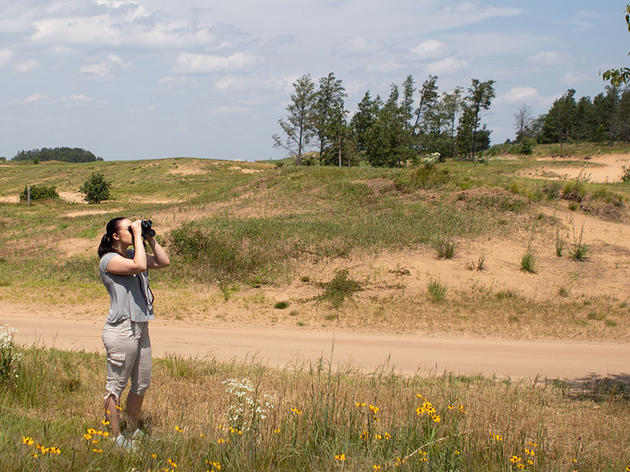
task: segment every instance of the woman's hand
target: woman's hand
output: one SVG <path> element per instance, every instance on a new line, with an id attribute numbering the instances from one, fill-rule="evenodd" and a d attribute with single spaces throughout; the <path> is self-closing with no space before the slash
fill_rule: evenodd
<path id="1" fill-rule="evenodd" d="M 132 222 L 131 226 L 130 226 L 134 240 L 138 237 L 141 237 L 142 233 L 142 220 L 135 220 L 137 221 Z"/>

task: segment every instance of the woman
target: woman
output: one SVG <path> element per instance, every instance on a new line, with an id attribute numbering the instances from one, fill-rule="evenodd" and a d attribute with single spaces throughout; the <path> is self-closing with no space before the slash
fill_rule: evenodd
<path id="1" fill-rule="evenodd" d="M 152 236 L 145 236 L 153 254 L 147 254 L 143 242 L 141 220 L 133 221 L 126 218 L 116 218 L 109 221 L 98 249 L 100 273 L 103 282 L 110 296 L 110 309 L 102 334 L 107 356 L 107 376 L 105 400 L 106 417 L 110 425 L 112 436 L 117 444 L 125 446 L 129 444 L 121 434 L 119 413 L 121 396 L 130 378 L 131 384 L 126 403 L 127 427 L 133 437 L 139 435 L 138 424 L 142 403 L 151 378 L 151 348 L 147 323 L 154 318 L 153 309 L 153 296 L 149 286 L 147 269 L 158 269 L 168 266 L 170 262 L 168 255 Z"/>

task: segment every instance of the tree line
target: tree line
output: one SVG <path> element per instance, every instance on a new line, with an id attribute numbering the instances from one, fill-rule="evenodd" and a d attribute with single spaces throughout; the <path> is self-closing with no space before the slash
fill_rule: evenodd
<path id="1" fill-rule="evenodd" d="M 583 142 L 605 142 L 611 145 L 618 141 L 630 141 L 630 89 L 612 85 L 605 87 L 605 92 L 600 93 L 592 99 L 586 95 L 576 100 L 575 89 L 569 89 L 559 98 L 555 100 L 547 113 L 534 118 L 528 106 L 523 104 L 514 116 L 515 141 L 519 143 L 528 140 L 543 144 L 548 143 Z"/>
<path id="2" fill-rule="evenodd" d="M 467 90 L 457 86 L 453 91 L 440 93 L 437 83 L 438 77 L 431 74 L 418 88 L 410 74 L 400 86 L 392 84 L 386 101 L 377 94 L 374 98 L 368 89 L 351 118 L 345 104 L 347 94 L 342 81 L 332 72 L 315 82 L 308 73 L 294 81 L 289 104 L 286 108 L 286 116 L 278 121 L 283 133 L 273 135 L 274 146 L 285 150 L 300 164 L 317 163 L 327 165 L 350 166 L 365 162 L 373 166 L 395 167 L 418 161 L 420 157 L 438 151 L 442 157 L 457 157 L 474 160 L 476 155 L 489 147 L 491 131 L 482 122 L 484 112 L 488 110 L 495 95 L 494 80 L 482 81 L 473 78 Z M 308 150 L 316 150 L 315 156 L 304 156 Z"/>
<path id="3" fill-rule="evenodd" d="M 59 147 L 55 148 L 47 148 L 35 149 L 27 151 L 23 150 L 20 151 L 11 159 L 16 162 L 23 161 L 31 161 L 35 162 L 56 160 L 57 161 L 73 162 L 80 163 L 85 162 L 102 161 L 103 159 L 94 155 L 92 152 L 80 148 Z"/>

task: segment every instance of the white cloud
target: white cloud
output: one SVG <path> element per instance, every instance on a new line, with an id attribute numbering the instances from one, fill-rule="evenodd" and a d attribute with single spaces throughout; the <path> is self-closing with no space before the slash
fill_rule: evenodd
<path id="1" fill-rule="evenodd" d="M 229 56 L 221 56 L 205 54 L 180 54 L 177 58 L 175 69 L 179 73 L 201 74 L 229 70 L 242 69 L 256 62 L 256 57 L 249 53 L 237 52 Z"/>
<path id="2" fill-rule="evenodd" d="M 82 94 L 75 94 L 67 96 L 53 97 L 37 93 L 35 93 L 23 99 L 22 102 L 26 104 L 35 104 L 39 103 L 44 104 L 60 104 L 68 106 L 72 106 L 83 105 L 98 102 L 95 98 Z"/>
<path id="3" fill-rule="evenodd" d="M 80 67 L 80 71 L 86 75 L 100 78 L 111 77 L 114 69 L 127 69 L 130 64 L 122 60 L 119 56 L 111 54 L 106 56 L 100 63 L 85 65 Z"/>
<path id="4" fill-rule="evenodd" d="M 568 71 L 562 76 L 561 80 L 566 83 L 571 85 L 572 84 L 577 84 L 587 82 L 593 79 L 594 75 L 591 75 L 579 72 L 572 71 Z"/>
<path id="5" fill-rule="evenodd" d="M 425 67 L 426 71 L 430 74 L 437 75 L 445 75 L 452 74 L 469 66 L 465 60 L 461 60 L 453 57 L 449 57 L 435 62 L 430 63 Z"/>
<path id="6" fill-rule="evenodd" d="M 533 100 L 538 98 L 539 94 L 538 90 L 532 87 L 512 87 L 500 100 L 510 103 L 518 103 L 523 102 L 529 100 Z"/>
<path id="7" fill-rule="evenodd" d="M 35 69 L 39 68 L 40 66 L 39 62 L 35 60 L 28 60 L 15 64 L 14 69 L 19 72 L 24 73 L 28 72 Z"/>
<path id="8" fill-rule="evenodd" d="M 398 71 L 402 68 L 402 65 L 395 61 L 391 60 L 389 61 L 385 61 L 369 64 L 366 69 L 371 72 L 386 73 Z"/>
<path id="9" fill-rule="evenodd" d="M 7 48 L 3 48 L 1 49 L 0 50 L 0 66 L 2 66 L 8 62 L 10 61 L 14 54 L 13 51 Z"/>
<path id="10" fill-rule="evenodd" d="M 242 89 L 247 85 L 247 81 L 243 78 L 238 76 L 226 76 L 215 82 L 215 87 L 219 90 L 238 89 Z"/>
<path id="11" fill-rule="evenodd" d="M 565 55 L 557 51 L 542 51 L 534 55 L 529 56 L 527 60 L 531 63 L 536 65 L 545 66 L 552 66 L 562 64 L 566 61 Z"/>
<path id="12" fill-rule="evenodd" d="M 195 82 L 194 80 L 188 77 L 180 76 L 174 76 L 170 75 L 159 79 L 158 83 L 170 89 L 180 88 L 188 86 Z"/>
<path id="13" fill-rule="evenodd" d="M 422 59 L 427 58 L 427 59 L 434 58 L 440 55 L 446 49 L 446 45 L 440 41 L 434 40 L 427 40 L 410 49 L 412 53 Z"/>
<path id="14" fill-rule="evenodd" d="M 242 106 L 236 105 L 228 105 L 224 106 L 215 106 L 209 108 L 210 113 L 217 114 L 239 114 L 248 112 L 248 108 Z"/>
<path id="15" fill-rule="evenodd" d="M 355 37 L 338 45 L 343 50 L 352 53 L 363 53 L 372 52 L 378 49 L 379 47 L 376 43 L 367 39 L 360 37 Z"/>

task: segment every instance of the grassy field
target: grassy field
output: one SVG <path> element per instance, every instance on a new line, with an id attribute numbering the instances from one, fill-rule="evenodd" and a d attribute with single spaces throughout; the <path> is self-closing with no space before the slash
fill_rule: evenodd
<path id="1" fill-rule="evenodd" d="M 120 215 L 153 219 L 161 241 L 170 248 L 173 263 L 167 271 L 152 274 L 161 316 L 182 319 L 218 318 L 218 322 L 248 322 L 254 311 L 262 324 L 282 323 L 316 327 L 336 323 L 349 328 L 399 331 L 406 329 L 527 338 L 629 339 L 627 299 L 611 287 L 594 294 L 578 289 L 611 267 L 626 268 L 625 253 L 613 257 L 614 246 L 591 247 L 587 264 L 569 256 L 578 239 L 554 212 L 575 206 L 575 213 L 623 224 L 630 184 L 594 184 L 587 181 L 554 181 L 519 177 L 519 172 L 541 165 L 534 159 L 511 156 L 478 163 L 449 161 L 430 168 L 388 169 L 316 167 L 309 168 L 279 167 L 273 164 L 218 161 L 185 158 L 123 162 L 10 164 L 0 165 L 0 199 L 16 195 L 28 184 L 55 185 L 65 198 L 35 202 L 30 208 L 23 203 L 0 203 L 0 298 L 10 303 L 63 305 L 69 310 L 99 317 L 106 300 L 96 270 L 95 249 L 107 219 Z M 517 280 L 514 289 L 483 281 L 501 262 L 491 260 L 494 241 L 513 247 L 513 266 L 508 277 L 523 277 L 517 264 L 527 245 L 535 241 L 538 268 L 529 279 Z M 102 172 L 113 184 L 113 200 L 94 206 L 79 202 L 78 186 L 93 172 Z M 341 269 L 361 287 L 353 293 L 338 293 L 333 304 L 325 291 Z M 425 258 L 427 264 L 410 273 L 402 255 Z M 561 162 L 545 162 L 545 166 L 598 165 L 563 158 Z M 542 298 L 529 288 L 541 283 L 554 289 Z M 555 257 L 559 231 L 566 247 L 562 258 Z M 435 298 L 429 286 L 435 281 L 445 288 L 441 297 Z M 277 301 L 289 301 L 291 309 L 283 311 L 274 308 Z M 440 247 L 451 247 L 453 258 L 440 257 Z M 599 152 L 591 147 L 572 150 L 576 154 Z M 217 304 L 230 313 L 230 319 L 216 312 Z M 287 300 L 277 300 L 284 287 Z M 469 279 L 456 283 L 462 273 Z M 553 151 L 542 147 L 536 153 Z"/>
<path id="2" fill-rule="evenodd" d="M 386 366 L 370 374 L 361 374 L 349 368 L 331 372 L 325 359 L 313 365 L 296 365 L 286 370 L 272 370 L 255 364 L 243 365 L 172 357 L 155 361 L 152 387 L 146 399 L 142 421 L 147 437 L 137 442 L 131 453 L 113 446 L 103 419 L 101 399 L 105 359 L 99 355 L 32 348 L 19 350 L 21 361 L 13 363 L 15 377 L 5 378 L 0 389 L 0 463 L 5 471 L 108 471 L 112 470 L 225 471 L 265 470 L 364 471 L 385 470 L 432 471 L 625 471 L 630 465 L 630 440 L 626 431 L 630 418 L 629 395 L 614 378 L 603 381 L 583 379 L 572 384 L 557 382 L 522 382 L 479 377 L 444 376 L 436 378 L 402 377 L 391 374 Z"/>

